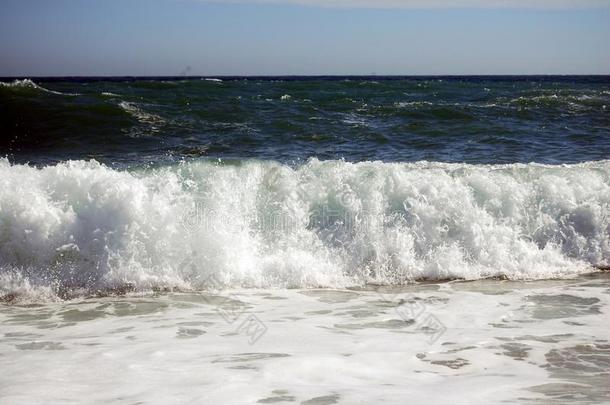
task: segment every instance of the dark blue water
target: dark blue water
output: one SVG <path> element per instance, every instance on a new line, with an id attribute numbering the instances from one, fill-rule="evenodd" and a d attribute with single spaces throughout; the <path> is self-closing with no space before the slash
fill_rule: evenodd
<path id="1" fill-rule="evenodd" d="M 610 154 L 610 76 L 545 77 L 327 77 L 223 78 L 219 81 L 202 78 L 63 78 L 16 81 L 12 78 L 0 79 L 0 154 L 17 163 L 49 164 L 70 159 L 94 159 L 114 166 L 135 165 L 195 158 L 259 158 L 291 163 L 314 157 L 326 159 L 401 161 L 435 161 L 481 163 L 502 163 L 523 162 L 564 163 L 608 159 Z"/>

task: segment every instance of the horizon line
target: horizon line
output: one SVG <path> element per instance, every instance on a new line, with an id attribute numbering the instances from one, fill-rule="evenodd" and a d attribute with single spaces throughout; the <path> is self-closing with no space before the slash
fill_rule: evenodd
<path id="1" fill-rule="evenodd" d="M 533 73 L 519 74 L 509 73 L 507 74 L 255 74 L 233 75 L 222 74 L 218 75 L 210 75 L 206 74 L 200 75 L 107 75 L 0 75 L 0 80 L 5 79 L 59 79 L 63 78 L 78 79 L 130 78 L 173 79 L 212 79 L 217 78 L 221 79 L 248 78 L 344 78 L 348 77 L 363 78 L 418 78 L 443 77 L 447 78 L 456 77 L 571 77 L 610 77 L 610 73 Z"/>

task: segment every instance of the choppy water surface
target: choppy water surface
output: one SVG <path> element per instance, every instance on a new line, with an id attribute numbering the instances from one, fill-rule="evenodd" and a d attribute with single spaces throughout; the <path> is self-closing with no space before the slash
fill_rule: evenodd
<path id="1" fill-rule="evenodd" d="M 584 77 L 561 77 L 347 78 L 239 78 L 210 80 L 203 78 L 165 80 L 136 79 L 63 79 L 28 81 L 5 81 L 0 87 L 2 150 L 19 162 L 43 163 L 92 158 L 115 165 L 179 160 L 185 157 L 257 158 L 288 162 L 302 161 L 310 157 L 325 159 L 404 161 L 421 160 L 478 163 L 512 163 L 517 162 L 562 163 L 606 159 L 610 154 L 610 79 L 604 76 Z"/>

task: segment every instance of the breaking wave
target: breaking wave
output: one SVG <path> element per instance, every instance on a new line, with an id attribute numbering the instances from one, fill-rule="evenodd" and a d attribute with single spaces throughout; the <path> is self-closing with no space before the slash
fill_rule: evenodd
<path id="1" fill-rule="evenodd" d="M 417 280 L 501 278 L 536 279 L 570 277 L 610 263 L 610 161 L 558 166 L 533 164 L 490 165 L 321 161 L 312 159 L 298 166 L 255 160 L 227 162 L 195 161 L 162 168 L 125 171 L 114 170 L 95 161 L 73 161 L 39 168 L 15 164 L 0 159 L 0 296 L 12 296 L 20 294 L 65 295 L 120 288 L 149 289 L 206 289 L 220 287 L 262 287 L 269 288 L 344 287 L 368 283 L 401 284 Z"/>

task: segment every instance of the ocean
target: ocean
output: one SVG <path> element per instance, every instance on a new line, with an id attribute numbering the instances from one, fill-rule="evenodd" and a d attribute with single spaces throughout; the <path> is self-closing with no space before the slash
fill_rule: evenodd
<path id="1" fill-rule="evenodd" d="M 3 78 L 0 86 L 0 367 L 11 371 L 0 378 L 0 403 L 20 404 L 41 403 L 301 403 L 305 404 L 406 403 L 610 403 L 610 306 L 610 76 L 315 77 Z"/>

